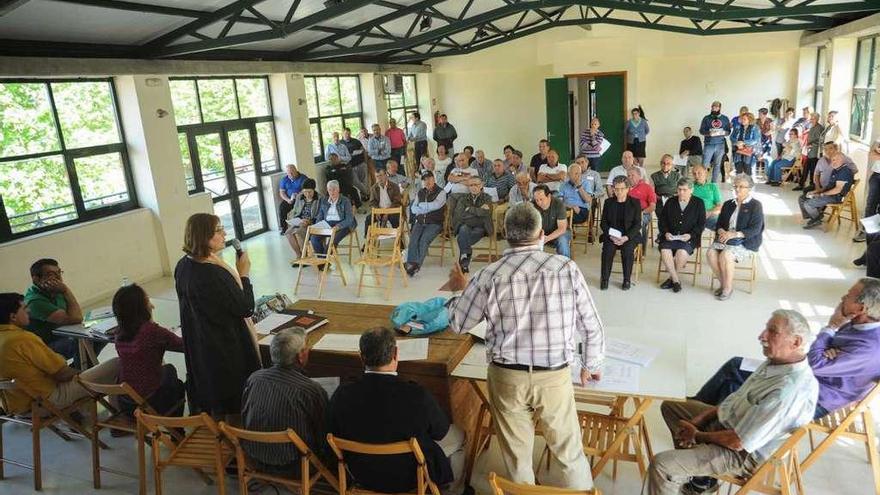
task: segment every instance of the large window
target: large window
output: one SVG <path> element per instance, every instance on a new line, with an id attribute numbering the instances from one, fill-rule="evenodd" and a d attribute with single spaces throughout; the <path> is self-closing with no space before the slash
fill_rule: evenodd
<path id="1" fill-rule="evenodd" d="M 876 91 L 878 64 L 880 64 L 880 37 L 866 38 L 859 40 L 857 47 L 856 63 L 851 112 L 850 133 L 854 139 L 865 141 L 870 139 L 872 131 L 873 111 Z"/>
<path id="2" fill-rule="evenodd" d="M 0 242 L 129 210 L 137 205 L 123 133 L 118 117 L 115 90 L 111 79 L 80 79 L 76 80 L 0 80 Z"/>
<path id="3" fill-rule="evenodd" d="M 416 80 L 416 75 L 403 75 L 403 87 L 401 93 L 387 94 L 385 96 L 389 120 L 393 118 L 396 122 L 398 127 L 405 129 L 407 125 L 407 118 L 410 113 L 418 111 L 418 102 Z"/>
<path id="4" fill-rule="evenodd" d="M 815 111 L 821 114 L 824 102 L 824 84 L 826 69 L 826 47 L 818 47 L 817 54 L 816 70 L 814 77 L 814 84 L 813 107 Z"/>
<path id="5" fill-rule="evenodd" d="M 266 231 L 267 225 L 260 176 L 280 171 L 267 77 L 208 77 L 204 78 L 174 78 L 169 81 L 178 132 L 178 142 L 185 172 L 187 188 L 190 193 L 207 191 L 212 195 L 215 213 L 221 217 L 224 227 L 230 235 L 242 239 Z"/>
<path id="6" fill-rule="evenodd" d="M 354 75 L 347 76 L 308 76 L 304 77 L 310 123 L 313 152 L 316 161 L 324 161 L 326 146 L 332 142 L 332 132 L 342 132 L 344 127 L 349 127 L 355 136 L 364 125 L 359 77 Z"/>

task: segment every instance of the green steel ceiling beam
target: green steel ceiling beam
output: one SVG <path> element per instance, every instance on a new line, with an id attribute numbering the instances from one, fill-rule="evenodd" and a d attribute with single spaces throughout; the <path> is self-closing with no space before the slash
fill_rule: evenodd
<path id="1" fill-rule="evenodd" d="M 141 49 L 148 55 L 165 47 L 169 44 L 185 36 L 190 35 L 202 28 L 236 14 L 265 0 L 237 0 L 215 11 L 208 15 L 201 17 L 182 26 L 158 37 L 142 45 Z"/>

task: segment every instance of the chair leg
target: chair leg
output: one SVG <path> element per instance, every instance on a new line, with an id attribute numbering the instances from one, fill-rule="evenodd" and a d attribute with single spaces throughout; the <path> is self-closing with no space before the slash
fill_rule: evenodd
<path id="1" fill-rule="evenodd" d="M 878 454 L 876 443 L 876 430 L 870 409 L 866 408 L 862 416 L 863 421 L 866 434 L 866 446 L 868 454 L 868 458 L 870 463 L 872 472 L 875 494 L 880 495 L 880 458 Z"/>
<path id="2" fill-rule="evenodd" d="M 365 274 L 366 265 L 361 265 L 360 273 L 357 291 L 356 296 L 359 297 L 361 296 L 363 286 L 363 282 Z"/>
<path id="3" fill-rule="evenodd" d="M 301 282 L 303 267 L 304 266 L 300 265 L 298 267 L 298 273 L 296 283 L 294 289 L 294 294 L 296 295 L 298 291 Z"/>
<path id="4" fill-rule="evenodd" d="M 40 431 L 42 427 L 40 419 L 40 413 L 35 407 L 32 411 L 32 447 L 33 457 L 34 479 L 34 489 L 39 492 L 42 488 L 41 461 Z"/>
<path id="5" fill-rule="evenodd" d="M 5 425 L 5 421 L 0 421 L 0 480 L 5 479 L 5 475 L 4 468 L 5 464 L 3 460 L 4 459 L 3 444 L 3 426 Z"/>
<path id="6" fill-rule="evenodd" d="M 98 414 L 97 401 L 92 401 L 91 406 L 92 404 L 91 410 L 93 423 L 91 443 L 92 457 L 93 481 L 93 485 L 95 489 L 101 489 L 100 466 L 100 449 L 98 444 L 100 427 L 98 425 Z"/>
<path id="7" fill-rule="evenodd" d="M 331 267 L 330 263 L 323 265 L 324 267 L 320 274 L 319 279 L 318 295 L 318 299 L 321 299 L 325 282 L 326 281 L 327 273 Z"/>

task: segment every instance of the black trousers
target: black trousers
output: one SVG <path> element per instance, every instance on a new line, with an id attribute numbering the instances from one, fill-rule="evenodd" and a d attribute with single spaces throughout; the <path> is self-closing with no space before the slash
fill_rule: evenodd
<path id="1" fill-rule="evenodd" d="M 799 186 L 804 187 L 805 184 L 813 185 L 813 175 L 818 161 L 818 157 L 816 158 L 808 158 L 805 165 L 799 182 Z"/>
<path id="2" fill-rule="evenodd" d="M 289 213 L 293 208 L 293 203 L 289 203 L 286 201 L 282 201 L 279 206 L 279 223 L 281 231 L 284 232 L 287 230 L 288 226 L 286 219 Z"/>
<path id="3" fill-rule="evenodd" d="M 427 155 L 428 145 L 428 140 L 422 141 L 414 141 L 414 157 L 416 162 L 415 167 L 416 170 L 419 170 L 421 166 L 421 162 L 420 161 L 423 156 Z"/>
<path id="4" fill-rule="evenodd" d="M 615 253 L 619 250 L 621 254 L 623 274 L 623 279 L 625 282 L 630 281 L 634 263 L 634 252 L 635 248 L 638 244 L 638 240 L 630 239 L 622 245 L 618 246 L 608 239 L 606 239 L 602 242 L 601 265 L 601 281 L 608 281 L 610 276 Z"/>
<path id="5" fill-rule="evenodd" d="M 880 234 L 867 234 L 867 245 L 865 254 L 866 268 L 868 277 L 880 278 Z"/>
<path id="6" fill-rule="evenodd" d="M 186 388 L 184 384 L 177 376 L 177 369 L 171 364 L 164 364 L 162 370 L 162 378 L 160 386 L 151 396 L 146 399 L 150 406 L 156 410 L 159 415 L 172 416 L 182 416 L 184 411 L 184 404 L 181 402 L 185 395 Z M 137 405 L 127 397 L 120 397 L 119 401 L 120 409 L 132 415 Z"/>

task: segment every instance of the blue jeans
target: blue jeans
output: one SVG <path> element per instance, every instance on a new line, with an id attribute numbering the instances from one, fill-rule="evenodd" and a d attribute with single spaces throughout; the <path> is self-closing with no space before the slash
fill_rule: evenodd
<path id="1" fill-rule="evenodd" d="M 417 223 L 412 226 L 410 234 L 410 244 L 407 253 L 407 262 L 418 264 L 420 267 L 428 253 L 429 246 L 441 231 L 442 227 L 440 224 L 423 224 Z"/>
<path id="2" fill-rule="evenodd" d="M 556 247 L 556 253 L 566 257 L 571 258 L 571 251 L 570 247 L 571 243 L 571 232 L 567 230 L 566 232 L 547 244 Z"/>
<path id="3" fill-rule="evenodd" d="M 735 173 L 738 174 L 743 173 L 741 174 L 751 175 L 757 160 L 755 155 L 747 156 L 736 154 L 734 164 Z"/>
<path id="4" fill-rule="evenodd" d="M 460 256 L 463 255 L 470 257 L 472 253 L 472 246 L 480 241 L 480 240 L 488 234 L 482 226 L 476 226 L 474 227 L 464 224 L 459 227 L 457 234 L 457 242 L 459 249 Z"/>
<path id="5" fill-rule="evenodd" d="M 712 164 L 712 182 L 718 182 L 724 154 L 724 141 L 712 144 L 705 144 L 702 157 L 702 164 L 707 168 Z"/>
<path id="6" fill-rule="evenodd" d="M 783 168 L 792 166 L 794 160 L 789 160 L 780 158 L 775 160 L 767 167 L 766 174 L 769 181 L 774 182 L 781 182 L 782 178 L 782 170 Z"/>
<path id="7" fill-rule="evenodd" d="M 316 236 L 314 235 L 310 237 L 310 241 L 315 253 L 321 255 L 326 254 L 327 249 L 325 239 L 325 237 L 329 238 L 329 236 Z M 350 233 L 350 228 L 346 227 L 338 229 L 334 238 L 334 246 L 338 246 L 343 239 Z M 335 221 L 331 221 L 327 223 L 332 227 L 340 222 Z"/>
<path id="8" fill-rule="evenodd" d="M 730 395 L 738 390 L 745 382 L 752 372 L 744 371 L 740 369 L 743 357 L 733 357 L 720 367 L 718 371 L 707 381 L 693 398 L 706 404 L 717 406 Z M 814 418 L 815 419 L 821 418 L 828 414 L 827 410 L 817 403 Z"/>
<path id="9" fill-rule="evenodd" d="M 826 205 L 840 202 L 840 198 L 836 196 L 821 196 L 808 199 L 804 196 L 800 196 L 798 199 L 803 218 L 812 220 L 821 219 Z"/>

